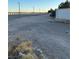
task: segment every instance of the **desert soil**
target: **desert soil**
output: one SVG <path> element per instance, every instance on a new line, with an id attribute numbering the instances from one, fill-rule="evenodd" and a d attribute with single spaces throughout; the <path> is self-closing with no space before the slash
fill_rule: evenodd
<path id="1" fill-rule="evenodd" d="M 28 40 L 32 40 L 34 48 L 35 47 L 41 48 L 44 52 L 44 53 L 48 58 L 49 59 L 70 59 L 70 40 L 69 36 L 70 37 L 69 33 L 66 33 L 67 29 L 69 32 L 69 24 L 66 24 L 59 22 L 52 21 L 55 19 L 48 16 L 50 15 L 46 14 L 43 14 L 45 15 L 29 16 L 16 17 L 12 16 L 14 17 L 10 16 L 12 17 L 9 16 L 8 23 L 8 40 L 10 41 L 15 40 L 15 39 L 18 35 L 23 41 L 23 39 Z"/>

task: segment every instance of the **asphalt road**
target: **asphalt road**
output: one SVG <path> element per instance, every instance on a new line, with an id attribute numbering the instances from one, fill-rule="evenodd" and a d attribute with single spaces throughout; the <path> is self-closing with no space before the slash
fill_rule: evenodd
<path id="1" fill-rule="evenodd" d="M 43 15 L 33 16 L 27 17 L 9 18 L 8 25 L 8 37 L 9 41 L 11 40 L 15 40 L 15 39 L 18 35 L 21 39 L 32 40 L 33 42 L 33 46 L 36 47 L 41 48 L 44 52 L 48 58 L 49 59 L 70 59 L 70 40 L 69 36 L 70 37 L 69 33 L 66 33 L 66 30 L 69 30 L 69 24 L 65 25 L 64 23 L 55 22 L 53 21 L 54 19 L 50 17 L 46 14 L 47 15 Z M 52 19 L 52 23 L 51 21 Z"/>

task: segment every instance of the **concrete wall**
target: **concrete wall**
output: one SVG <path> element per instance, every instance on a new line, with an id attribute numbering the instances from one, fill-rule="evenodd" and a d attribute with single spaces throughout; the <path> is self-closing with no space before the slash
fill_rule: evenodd
<path id="1" fill-rule="evenodd" d="M 67 8 L 63 9 L 57 9 L 56 12 L 56 18 L 60 19 L 69 20 L 70 20 L 70 8 Z"/>

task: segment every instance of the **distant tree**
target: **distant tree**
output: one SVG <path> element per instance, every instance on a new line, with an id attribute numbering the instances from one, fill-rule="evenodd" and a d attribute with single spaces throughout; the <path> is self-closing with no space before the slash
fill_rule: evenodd
<path id="1" fill-rule="evenodd" d="M 53 10 L 52 7 L 49 11 L 48 9 L 48 14 L 49 12 L 51 17 L 55 17 L 56 11 L 57 10 Z"/>
<path id="2" fill-rule="evenodd" d="M 65 2 L 61 3 L 58 7 L 59 9 L 66 8 L 70 8 L 70 2 L 68 0 Z"/>
<path id="3" fill-rule="evenodd" d="M 54 10 L 51 8 L 52 9 L 48 10 L 48 13 L 52 13 Z"/>

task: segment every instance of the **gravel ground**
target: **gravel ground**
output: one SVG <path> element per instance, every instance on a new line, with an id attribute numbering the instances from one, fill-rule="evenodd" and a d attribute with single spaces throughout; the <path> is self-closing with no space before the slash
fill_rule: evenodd
<path id="1" fill-rule="evenodd" d="M 43 15 L 33 16 L 27 17 L 23 16 L 25 17 L 12 18 L 15 16 L 11 17 L 13 16 L 10 17 L 9 15 L 8 28 L 8 40 L 10 41 L 15 40 L 15 39 L 18 35 L 21 39 L 32 40 L 33 42 L 33 46 L 36 47 L 41 48 L 44 52 L 48 58 L 49 59 L 70 59 L 70 37 L 69 33 L 66 33 L 66 30 L 70 31 L 69 30 L 69 24 L 66 24 L 66 25 L 63 23 L 54 22 L 53 20 L 55 19 L 51 18 L 46 14 L 47 15 Z M 51 21 L 52 19 L 52 23 Z"/>

